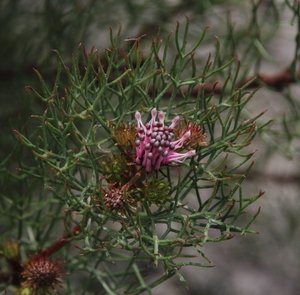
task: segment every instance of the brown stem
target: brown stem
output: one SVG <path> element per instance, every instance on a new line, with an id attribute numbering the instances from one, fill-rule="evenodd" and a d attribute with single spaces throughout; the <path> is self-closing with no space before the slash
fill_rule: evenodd
<path id="1" fill-rule="evenodd" d="M 247 85 L 245 88 L 250 89 L 256 88 L 260 86 L 267 86 L 279 91 L 291 84 L 297 82 L 298 78 L 300 78 L 300 72 L 295 75 L 288 69 L 272 74 L 259 74 L 253 77 L 249 77 L 241 81 L 237 84 L 237 88 Z M 210 82 L 200 83 L 193 88 L 190 95 L 197 96 L 199 92 L 203 92 L 205 96 L 214 94 L 215 95 L 221 94 L 225 91 L 223 81 L 208 81 Z M 12 70 L 0 69 L 0 78 L 12 80 L 11 79 L 18 77 L 19 73 L 15 72 Z M 189 90 L 188 86 L 181 86 L 178 96 L 186 95 Z M 44 73 L 44 77 L 49 78 L 55 73 L 52 69 L 49 71 L 41 71 Z M 169 89 L 165 94 L 166 98 L 172 95 L 173 90 Z M 28 67 L 19 70 L 25 74 L 29 73 Z M 104 69 L 106 68 L 106 61 L 101 59 L 100 61 Z M 124 58 L 125 52 L 127 51 L 120 50 L 120 58 Z M 155 93 L 155 89 L 153 89 L 149 91 L 151 95 L 151 92 Z"/>
<path id="2" fill-rule="evenodd" d="M 281 90 L 285 87 L 292 83 L 296 83 L 296 78 L 289 70 L 287 70 L 271 75 L 267 75 L 261 74 L 257 76 L 257 79 L 254 79 L 252 83 L 250 83 L 248 87 L 257 87 L 261 85 L 265 85 L 273 88 L 277 90 Z M 250 81 L 252 79 L 251 78 L 244 80 L 244 84 Z M 297 75 L 300 76 L 300 73 Z"/>
<path id="3" fill-rule="evenodd" d="M 299 183 L 300 177 L 300 175 L 296 174 L 291 174 L 283 175 L 279 173 L 265 173 L 261 171 L 253 171 L 248 175 L 248 179 L 251 180 L 255 180 L 262 179 L 276 183 L 292 184 L 296 184 Z"/>
<path id="4" fill-rule="evenodd" d="M 50 256 L 54 253 L 61 249 L 63 247 L 69 242 L 71 241 L 73 235 L 78 235 L 80 232 L 80 228 L 77 226 L 75 226 L 72 230 L 72 234 L 67 234 L 57 241 L 52 245 L 46 249 L 40 252 L 38 255 L 45 256 Z"/>

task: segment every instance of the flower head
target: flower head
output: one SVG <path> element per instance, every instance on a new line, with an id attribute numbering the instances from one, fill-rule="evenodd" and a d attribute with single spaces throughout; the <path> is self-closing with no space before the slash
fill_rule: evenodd
<path id="1" fill-rule="evenodd" d="M 151 112 L 152 117 L 149 122 L 144 125 L 142 121 L 140 112 L 136 112 L 135 116 L 137 123 L 137 135 L 135 143 L 136 147 L 136 163 L 145 167 L 146 171 L 150 172 L 154 170 L 159 170 L 162 165 L 167 165 L 171 163 L 177 164 L 181 163 L 186 159 L 195 155 L 197 151 L 193 150 L 190 150 L 184 153 L 175 152 L 176 150 L 181 149 L 191 136 L 191 131 L 187 130 L 180 138 L 176 138 L 174 130 L 180 119 L 178 115 L 174 118 L 169 126 L 165 126 L 164 122 L 165 116 L 165 112 L 157 112 L 155 107 Z"/>
<path id="2" fill-rule="evenodd" d="M 114 185 L 110 185 L 109 189 L 105 190 L 104 189 L 104 193 L 103 200 L 104 198 L 104 203 L 107 209 L 111 210 L 115 210 L 122 209 L 124 206 L 124 202 L 126 198 L 126 191 L 122 188 L 117 187 Z"/>
<path id="3" fill-rule="evenodd" d="M 103 198 L 104 204 L 106 208 L 112 211 L 120 210 L 124 209 L 126 203 L 128 205 L 132 205 L 134 204 L 134 200 L 132 197 L 130 188 L 139 178 L 140 177 L 140 173 L 136 173 L 127 183 L 120 187 L 118 184 L 114 183 L 110 183 L 107 188 L 102 190 L 103 194 Z"/>
<path id="4" fill-rule="evenodd" d="M 43 255 L 36 255 L 29 259 L 29 260 L 24 266 L 23 273 L 22 271 L 23 285 L 22 283 L 23 288 L 30 288 L 33 292 L 33 294 L 38 294 L 41 292 L 46 292 L 55 291 L 56 288 L 61 285 L 61 279 L 64 273 L 63 272 L 61 263 L 57 261 L 51 259 L 47 256 Z"/>

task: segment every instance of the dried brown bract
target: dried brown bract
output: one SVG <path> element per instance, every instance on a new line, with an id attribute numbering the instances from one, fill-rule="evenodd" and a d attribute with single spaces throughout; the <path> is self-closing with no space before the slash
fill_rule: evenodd
<path id="1" fill-rule="evenodd" d="M 204 147 L 208 146 L 207 137 L 203 127 L 191 121 L 182 121 L 175 130 L 175 132 L 179 138 L 180 137 L 187 133 L 188 131 L 191 132 L 191 135 L 183 145 L 185 148 L 189 148 Z"/>

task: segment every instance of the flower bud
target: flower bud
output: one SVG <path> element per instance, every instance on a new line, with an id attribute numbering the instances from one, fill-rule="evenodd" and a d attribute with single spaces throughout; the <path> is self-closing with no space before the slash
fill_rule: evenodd
<path id="1" fill-rule="evenodd" d="M 19 261 L 20 257 L 20 244 L 18 241 L 14 240 L 7 240 L 9 241 L 5 241 L 0 247 L 0 254 L 5 258 L 10 261 Z"/>
<path id="2" fill-rule="evenodd" d="M 135 143 L 136 137 L 136 129 L 134 125 L 124 123 L 112 128 L 112 136 L 116 143 L 120 146 L 124 148 L 127 148 L 131 146 Z"/>
<path id="3" fill-rule="evenodd" d="M 144 184 L 143 193 L 143 198 L 147 201 L 151 203 L 158 204 L 162 204 L 170 200 L 171 196 L 170 191 L 171 193 L 171 188 L 169 183 L 164 180 L 160 179 L 152 179 Z"/>
<path id="4" fill-rule="evenodd" d="M 117 182 L 121 183 L 124 181 L 126 181 L 130 173 L 130 167 L 129 167 L 125 157 L 121 155 L 115 154 L 116 155 L 107 156 L 103 158 L 100 162 L 102 170 L 102 172 L 106 179 L 110 182 Z"/>
<path id="5" fill-rule="evenodd" d="M 51 259 L 47 256 L 37 255 L 30 258 L 28 262 L 24 264 L 23 270 L 21 275 L 23 280 L 22 285 L 24 291 L 27 288 L 32 290 L 32 294 L 38 294 L 42 292 L 54 292 L 57 288 L 61 286 L 62 281 L 61 280 L 64 274 L 61 263 L 57 261 Z"/>

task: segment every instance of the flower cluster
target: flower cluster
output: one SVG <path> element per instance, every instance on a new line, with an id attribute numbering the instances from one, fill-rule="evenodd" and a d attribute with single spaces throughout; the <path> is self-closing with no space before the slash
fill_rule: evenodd
<path id="1" fill-rule="evenodd" d="M 165 112 L 158 112 L 154 107 L 151 112 L 152 117 L 149 122 L 144 125 L 142 121 L 140 112 L 136 112 L 135 116 L 137 123 L 137 137 L 135 142 L 136 146 L 136 157 L 135 162 L 145 168 L 148 173 L 155 170 L 159 170 L 162 165 L 166 165 L 172 163 L 176 164 L 181 163 L 187 158 L 195 156 L 196 152 L 195 150 L 190 150 L 184 153 L 175 152 L 176 150 L 181 149 L 191 136 L 191 131 L 187 130 L 180 138 L 176 139 L 174 130 L 180 119 L 178 115 L 174 118 L 169 126 L 165 126 L 164 122 L 165 116 Z"/>
<path id="2" fill-rule="evenodd" d="M 41 292 L 51 292 L 49 291 L 55 292 L 55 289 L 60 286 L 62 282 L 61 279 L 64 274 L 61 263 L 57 261 L 51 259 L 47 256 L 41 255 L 36 255 L 31 258 L 25 265 L 22 273 L 23 283 L 23 288 L 30 288 L 33 292 L 33 294 L 38 294 Z"/>
<path id="3" fill-rule="evenodd" d="M 117 184 L 110 183 L 107 189 L 102 190 L 103 194 L 103 198 L 104 204 L 106 208 L 112 210 L 116 210 L 123 209 L 125 202 L 127 205 L 131 205 L 135 202 L 134 201 L 131 195 L 130 188 L 134 185 L 136 181 L 140 178 L 141 174 L 138 172 L 125 184 L 121 187 Z"/>

